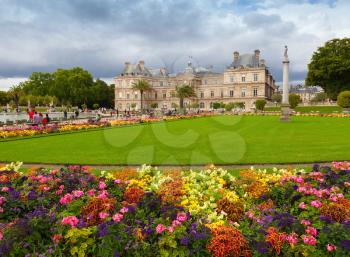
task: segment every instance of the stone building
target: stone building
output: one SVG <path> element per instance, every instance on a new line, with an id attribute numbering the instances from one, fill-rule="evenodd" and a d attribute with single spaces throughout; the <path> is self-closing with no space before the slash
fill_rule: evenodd
<path id="1" fill-rule="evenodd" d="M 126 61 L 124 69 L 115 79 L 115 108 L 121 110 L 128 110 L 134 106 L 138 110 L 140 107 L 140 99 L 139 92 L 132 89 L 132 84 L 138 80 L 143 79 L 150 83 L 153 89 L 152 91 L 144 93 L 144 100 L 143 104 L 145 109 L 150 108 L 152 103 L 157 103 L 159 109 L 170 109 L 179 104 L 179 100 L 176 96 L 176 87 L 185 84 L 192 86 L 198 96 L 191 99 L 185 99 L 185 105 L 189 105 L 196 102 L 201 110 L 209 110 L 214 102 L 232 103 L 244 103 L 246 110 L 250 110 L 254 106 L 256 99 L 265 99 L 269 102 L 272 95 L 276 89 L 275 81 L 263 59 L 260 58 L 260 50 L 255 50 L 253 54 L 245 54 L 240 56 L 238 52 L 234 52 L 232 63 L 221 73 L 214 72 L 212 68 L 194 67 L 190 61 L 185 69 L 181 72 L 171 76 L 165 68 L 152 69 L 145 67 L 145 62 L 141 60 L 136 64 L 132 64 Z"/>
<path id="2" fill-rule="evenodd" d="M 313 98 L 315 98 L 318 93 L 324 92 L 324 91 L 321 87 L 315 86 L 308 86 L 308 87 L 304 85 L 297 85 L 295 86 L 291 86 L 290 89 L 290 93 L 293 93 L 299 95 L 303 104 L 309 104 L 311 103 Z"/>

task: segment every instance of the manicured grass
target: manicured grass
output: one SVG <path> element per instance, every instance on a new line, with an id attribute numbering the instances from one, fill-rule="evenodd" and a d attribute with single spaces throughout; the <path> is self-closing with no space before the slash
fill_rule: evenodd
<path id="1" fill-rule="evenodd" d="M 0 142 L 0 161 L 16 161 L 50 163 L 111 164 L 180 164 L 185 165 L 214 163 L 219 164 L 294 163 L 342 160 L 350 160 L 350 118 L 318 117 L 292 117 L 292 122 L 288 123 L 279 122 L 279 116 L 217 116 L 211 117 L 160 123 L 121 128 L 103 129 L 94 131 L 18 140 L 14 141 Z"/>
<path id="2" fill-rule="evenodd" d="M 331 113 L 338 112 L 338 113 L 342 112 L 342 108 L 338 106 L 299 106 L 295 108 L 295 111 L 302 113 L 309 113 L 313 112 L 326 113 Z M 267 107 L 266 106 L 265 111 L 280 111 L 280 107 Z"/>

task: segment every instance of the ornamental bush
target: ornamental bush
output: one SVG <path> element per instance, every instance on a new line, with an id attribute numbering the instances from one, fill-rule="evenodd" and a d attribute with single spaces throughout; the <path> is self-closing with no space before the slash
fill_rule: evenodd
<path id="1" fill-rule="evenodd" d="M 297 107 L 300 102 L 301 104 L 301 99 L 299 95 L 295 94 L 291 93 L 293 94 L 289 94 L 289 103 L 291 108 L 293 109 Z"/>
<path id="2" fill-rule="evenodd" d="M 337 98 L 337 103 L 340 107 L 345 108 L 350 108 L 350 91 L 344 91 L 340 93 Z"/>
<path id="3" fill-rule="evenodd" d="M 255 104 L 256 110 L 263 111 L 265 107 L 266 103 L 266 100 L 262 99 L 257 99 L 259 100 L 256 100 Z"/>

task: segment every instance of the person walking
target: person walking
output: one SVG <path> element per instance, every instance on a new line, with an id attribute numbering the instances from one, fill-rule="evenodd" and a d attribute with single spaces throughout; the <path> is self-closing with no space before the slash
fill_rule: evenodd
<path id="1" fill-rule="evenodd" d="M 64 111 L 64 119 L 67 120 L 68 114 L 66 108 Z"/>

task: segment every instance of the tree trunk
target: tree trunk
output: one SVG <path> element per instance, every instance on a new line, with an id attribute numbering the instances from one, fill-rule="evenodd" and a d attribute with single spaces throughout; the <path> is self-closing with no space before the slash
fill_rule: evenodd
<path id="1" fill-rule="evenodd" d="M 180 98 L 180 107 L 182 110 L 184 103 L 184 98 Z"/>

